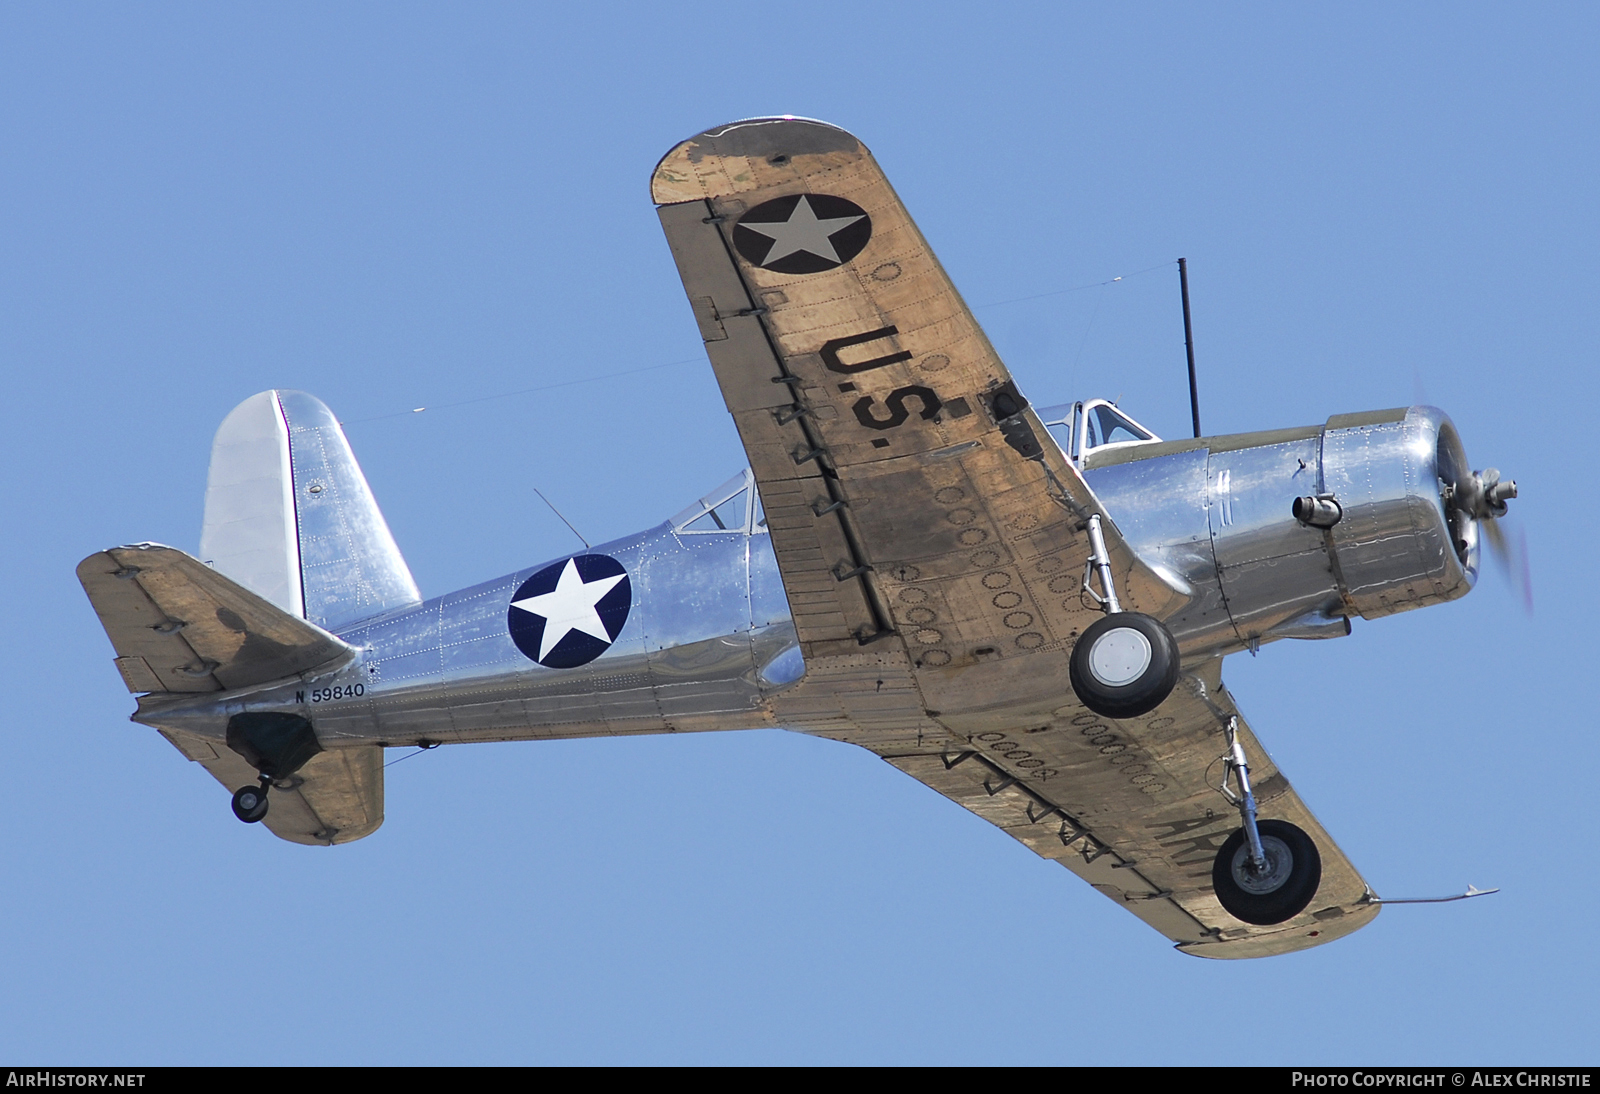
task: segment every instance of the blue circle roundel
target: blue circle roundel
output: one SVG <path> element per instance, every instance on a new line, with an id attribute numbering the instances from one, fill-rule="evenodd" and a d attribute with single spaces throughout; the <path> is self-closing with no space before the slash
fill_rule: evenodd
<path id="1" fill-rule="evenodd" d="M 607 555 L 590 554 L 575 556 L 537 571 L 517 588 L 508 611 L 508 627 L 514 643 L 524 655 L 542 665 L 552 668 L 575 668 L 596 659 L 610 647 L 623 628 L 631 608 L 631 582 L 622 564 Z"/>

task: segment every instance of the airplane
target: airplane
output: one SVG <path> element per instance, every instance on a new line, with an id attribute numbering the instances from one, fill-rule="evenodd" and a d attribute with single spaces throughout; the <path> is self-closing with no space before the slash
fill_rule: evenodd
<path id="1" fill-rule="evenodd" d="M 232 791 L 235 816 L 295 843 L 332 846 L 369 836 L 382 823 L 385 748 L 778 726 L 863 747 L 1072 872 L 1193 956 L 1244 959 L 1296 951 L 1344 937 L 1374 919 L 1383 904 L 1261 746 L 1220 677 L 1224 657 L 1279 640 L 1348 636 L 1353 618 L 1373 619 L 1465 596 L 1517 484 L 1471 468 L 1451 419 L 1427 405 L 1333 416 L 1321 425 L 1165 441 L 1105 399 L 1035 408 L 1017 387 L 866 148 L 843 128 L 787 116 L 730 123 L 677 144 L 652 172 L 652 198 L 749 467 L 652 529 L 424 601 L 333 412 L 308 393 L 273 389 L 244 400 L 221 424 L 212 447 L 199 556 L 148 542 L 93 553 L 77 569 L 138 707 L 131 720 L 153 728 Z"/>

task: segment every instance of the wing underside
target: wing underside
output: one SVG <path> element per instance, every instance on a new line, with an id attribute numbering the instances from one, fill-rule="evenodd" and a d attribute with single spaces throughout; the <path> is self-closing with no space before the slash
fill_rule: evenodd
<path id="1" fill-rule="evenodd" d="M 1123 606 L 1161 618 L 1181 606 L 1184 596 L 1126 547 L 1109 514 L 1047 435 L 867 150 L 842 129 L 798 119 L 758 119 L 708 131 L 670 151 L 656 170 L 651 190 L 709 357 L 755 473 L 808 670 L 804 682 L 773 700 L 783 723 L 862 745 L 1072 870 L 1192 953 L 1249 957 L 1303 947 L 1349 932 L 1376 913 L 1363 882 L 1244 729 L 1245 744 L 1262 782 L 1262 815 L 1293 821 L 1315 838 L 1325 861 L 1322 890 L 1304 915 L 1267 929 L 1228 917 L 1210 891 L 1210 861 L 1238 817 L 1208 782 L 1206 769 L 1223 750 L 1223 726 L 1236 714 L 1212 663 L 1192 667 L 1170 700 L 1144 720 L 1108 723 L 1079 706 L 1068 679 L 1068 654 L 1078 634 L 1101 613 L 1081 592 L 1090 514 L 1101 515 Z"/>
<path id="2" fill-rule="evenodd" d="M 968 733 L 965 746 L 932 757 L 923 752 L 883 754 L 886 761 L 1006 831 L 1041 856 L 1061 864 L 1194 955 L 1222 958 L 1261 957 L 1331 941 L 1366 925 L 1380 910 L 1366 884 L 1262 748 L 1217 676 L 1218 661 L 1183 676 L 1174 695 L 1146 719 L 1109 721 L 1072 704 L 1034 722 Z M 1239 815 L 1218 790 L 1225 742 L 1219 726 L 1236 717 L 1241 741 L 1252 761 L 1261 818 L 1291 821 L 1314 839 L 1322 858 L 1322 880 L 1307 910 L 1287 922 L 1266 927 L 1240 923 L 1223 909 L 1212 888 L 1212 865 L 1219 848 L 1239 825 Z"/>

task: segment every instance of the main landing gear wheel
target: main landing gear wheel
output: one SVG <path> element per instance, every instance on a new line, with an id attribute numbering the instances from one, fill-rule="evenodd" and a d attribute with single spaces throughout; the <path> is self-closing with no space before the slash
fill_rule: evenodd
<path id="1" fill-rule="evenodd" d="M 1170 631 L 1158 620 L 1138 612 L 1116 612 L 1099 618 L 1078 637 L 1070 656 L 1070 680 L 1077 697 L 1090 711 L 1108 718 L 1133 718 L 1154 710 L 1173 691 L 1179 672 L 1179 652 Z"/>
<path id="2" fill-rule="evenodd" d="M 1283 922 L 1302 912 L 1315 896 L 1321 877 L 1320 855 L 1312 839 L 1295 825 L 1279 820 L 1260 820 L 1257 825 L 1266 862 L 1262 871 L 1252 871 L 1245 829 L 1236 830 L 1221 847 L 1214 861 L 1212 876 L 1215 893 L 1225 910 L 1241 921 L 1257 925 L 1271 925 Z"/>
<path id="3" fill-rule="evenodd" d="M 236 791 L 232 800 L 232 809 L 238 819 L 246 823 L 255 823 L 260 821 L 267 815 L 269 803 L 266 786 L 245 786 Z"/>

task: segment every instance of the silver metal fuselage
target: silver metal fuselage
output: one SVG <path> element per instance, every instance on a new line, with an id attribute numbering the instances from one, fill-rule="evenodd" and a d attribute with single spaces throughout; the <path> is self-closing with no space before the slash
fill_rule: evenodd
<path id="1" fill-rule="evenodd" d="M 691 531 L 693 513 L 592 550 L 620 561 L 633 583 L 633 605 L 623 629 L 602 656 L 577 668 L 551 669 L 532 661 L 513 642 L 506 620 L 515 589 L 548 562 L 337 631 L 360 655 L 338 673 L 221 693 L 143 697 L 135 721 L 223 741 L 229 717 L 246 711 L 287 710 L 310 718 L 322 747 L 422 744 L 750 728 L 777 725 L 769 697 L 801 680 L 804 668 L 771 540 L 748 516 L 742 529 Z M 1335 417 L 1322 426 L 1183 441 L 1108 446 L 1087 452 L 1081 469 L 1127 541 L 1187 601 L 1167 620 L 1188 665 L 1283 638 L 1329 638 L 1349 633 L 1349 617 L 1374 618 L 1463 596 L 1476 580 L 1478 547 L 1474 535 L 1454 533 L 1440 491 L 1441 476 L 1466 462 L 1449 418 L 1432 407 Z M 1310 527 L 1290 515 L 1295 498 L 1321 495 L 1337 498 L 1343 517 L 1330 529 Z M 1061 575 L 1059 595 L 1077 598 L 1080 575 Z"/>

